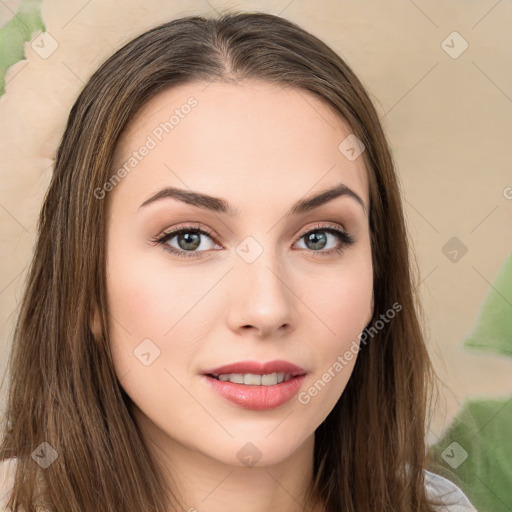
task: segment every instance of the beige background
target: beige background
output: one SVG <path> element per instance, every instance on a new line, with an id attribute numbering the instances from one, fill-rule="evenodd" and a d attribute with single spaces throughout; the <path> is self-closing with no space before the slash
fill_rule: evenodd
<path id="1" fill-rule="evenodd" d="M 510 136 L 512 132 L 511 1 L 485 1 L 310 1 L 296 0 L 252 2 L 138 0 L 119 2 L 108 0 L 43 1 L 43 18 L 48 32 L 58 42 L 58 50 L 44 60 L 26 43 L 26 59 L 8 70 L 6 93 L 0 100 L 0 151 L 1 159 L 0 226 L 0 370 L 4 368 L 28 264 L 32 255 L 37 217 L 50 178 L 52 157 L 60 139 L 69 110 L 82 85 L 101 62 L 130 37 L 160 22 L 188 14 L 210 15 L 227 8 L 263 11 L 281 15 L 303 26 L 335 49 L 362 79 L 377 107 L 394 152 L 403 191 L 408 226 L 414 244 L 421 275 L 421 292 L 428 322 L 429 346 L 437 371 L 447 386 L 428 440 L 434 442 L 467 397 L 506 396 L 512 392 L 512 360 L 464 350 L 461 343 L 469 331 L 492 282 L 512 248 L 510 233 L 512 200 L 505 197 L 504 190 L 512 185 L 510 165 Z M 451 58 L 441 44 L 455 30 L 470 45 L 459 57 Z M 455 264 L 440 250 L 455 235 L 468 247 L 468 252 Z M 0 2 L 1 25 L 8 21 L 19 6 L 17 1 Z M 462 40 L 452 36 L 447 41 L 453 52 L 461 49 Z"/>

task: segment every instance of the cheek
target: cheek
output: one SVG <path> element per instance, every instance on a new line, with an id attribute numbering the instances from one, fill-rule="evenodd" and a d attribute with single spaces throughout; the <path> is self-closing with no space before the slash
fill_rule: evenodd
<path id="1" fill-rule="evenodd" d="M 188 269 L 173 269 L 160 253 L 163 249 L 148 246 L 142 238 L 134 240 L 134 235 L 124 230 L 122 226 L 114 226 L 108 250 L 107 279 L 108 301 L 112 314 L 113 328 L 125 328 L 125 333 L 131 333 L 130 338 L 135 344 L 136 339 L 154 336 L 160 340 L 170 338 L 170 331 L 186 311 L 185 297 L 187 304 L 200 292 L 190 285 L 194 278 Z"/>
<path id="2" fill-rule="evenodd" d="M 122 386 L 136 406 L 149 417 L 159 417 L 165 426 L 172 422 L 174 408 L 169 405 L 174 404 L 184 414 L 195 415 L 194 405 L 187 393 L 178 383 L 186 381 L 192 347 L 185 333 L 190 330 L 193 311 L 187 315 L 191 307 L 182 297 L 190 297 L 191 292 L 186 290 L 186 281 L 173 273 L 164 274 L 154 267 L 139 263 L 143 258 L 131 258 L 116 267 L 111 267 L 107 277 L 108 301 L 111 314 L 109 324 L 110 344 L 115 370 Z"/>
<path id="3" fill-rule="evenodd" d="M 113 251 L 110 256 L 107 274 L 108 303 L 111 314 L 109 323 L 111 352 L 119 375 L 123 375 L 129 371 L 140 370 L 141 364 L 136 355 L 155 352 L 159 357 L 145 371 L 151 368 L 171 369 L 184 378 L 190 370 L 192 356 L 197 347 L 193 340 L 200 339 L 204 334 L 203 324 L 214 314 L 211 301 L 203 300 L 209 289 L 214 287 L 219 276 L 203 273 L 200 278 L 193 266 L 172 268 L 164 258 L 149 258 L 147 252 Z"/>
<path id="4" fill-rule="evenodd" d="M 150 265 L 145 264 L 143 258 L 128 251 L 111 252 L 107 268 L 107 292 L 110 315 L 109 320 L 110 344 L 115 364 L 120 375 L 137 368 L 142 364 L 137 358 L 137 347 L 146 348 L 143 354 L 149 351 L 153 359 L 157 354 L 160 359 L 164 353 L 163 340 L 170 337 L 165 335 L 175 323 L 171 314 L 178 306 L 177 294 L 173 290 L 178 284 L 174 279 L 171 287 L 169 278 Z"/>
<path id="5" fill-rule="evenodd" d="M 341 349 L 362 331 L 370 320 L 372 311 L 373 274 L 370 250 L 353 253 L 342 262 L 336 270 L 330 271 L 310 282 L 310 291 L 306 293 L 304 289 L 304 295 L 307 299 L 307 305 L 315 316 L 320 319 L 322 324 L 320 337 L 323 341 L 328 352 L 329 346 L 333 349 Z M 315 284 L 311 289 L 311 283 Z"/>
<path id="6" fill-rule="evenodd" d="M 109 306 L 112 313 L 114 328 L 125 328 L 125 332 L 129 332 L 133 341 L 140 336 L 147 337 L 151 334 L 155 334 L 169 329 L 170 318 L 164 314 L 165 305 L 171 302 L 174 294 L 166 293 L 162 281 L 158 281 L 149 269 L 140 269 L 137 265 L 126 263 L 109 273 L 107 286 Z"/>
<path id="7" fill-rule="evenodd" d="M 317 317 L 313 323 L 316 328 L 309 334 L 315 341 L 315 371 L 306 382 L 304 392 L 298 396 L 299 403 L 315 410 L 316 421 L 323 421 L 335 405 L 347 385 L 357 359 L 364 348 L 360 346 L 359 335 L 370 320 L 372 312 L 371 302 L 372 298 L 373 280 L 371 261 L 371 256 L 369 252 L 364 254 L 360 253 L 335 272 L 330 273 L 330 277 L 318 280 L 314 293 L 307 294 L 308 299 L 307 304 L 309 308 Z"/>
<path id="8" fill-rule="evenodd" d="M 317 370 L 321 373 L 328 370 L 338 374 L 341 369 L 333 368 L 335 362 L 339 360 L 340 356 L 345 356 L 343 374 L 351 372 L 359 352 L 359 336 L 366 325 L 371 312 L 371 289 L 365 289 L 344 288 L 340 290 L 332 290 L 329 301 L 322 301 L 321 307 L 322 319 L 325 325 L 322 330 L 325 334 L 321 336 L 315 336 L 316 342 L 316 349 L 320 359 Z"/>

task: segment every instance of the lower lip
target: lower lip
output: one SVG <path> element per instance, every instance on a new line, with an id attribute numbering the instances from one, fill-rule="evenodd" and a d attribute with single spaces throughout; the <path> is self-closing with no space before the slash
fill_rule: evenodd
<path id="1" fill-rule="evenodd" d="M 306 375 L 296 376 L 285 382 L 270 386 L 256 385 L 248 385 L 232 383 L 228 381 L 220 381 L 210 376 L 202 375 L 214 391 L 235 405 L 244 409 L 261 410 L 273 409 L 280 406 L 289 401 L 292 397 L 296 395 L 305 379 Z"/>

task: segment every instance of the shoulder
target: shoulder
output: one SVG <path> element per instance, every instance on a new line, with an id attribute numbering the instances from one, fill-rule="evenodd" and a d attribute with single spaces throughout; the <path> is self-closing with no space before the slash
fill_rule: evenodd
<path id="1" fill-rule="evenodd" d="M 5 507 L 8 501 L 14 484 L 14 473 L 16 464 L 16 460 L 15 458 L 0 460 L 0 512 L 6 512 L 9 510 Z"/>
<path id="2" fill-rule="evenodd" d="M 467 497 L 457 485 L 442 476 L 424 469 L 423 471 L 427 495 L 429 499 L 437 499 L 443 502 L 444 506 L 439 507 L 439 512 L 477 512 Z"/>

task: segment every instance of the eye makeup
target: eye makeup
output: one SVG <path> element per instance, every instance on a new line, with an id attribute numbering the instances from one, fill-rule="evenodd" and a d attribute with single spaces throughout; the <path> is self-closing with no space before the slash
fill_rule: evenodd
<path id="1" fill-rule="evenodd" d="M 189 224 L 187 225 L 180 225 L 174 228 L 165 231 L 150 240 L 153 245 L 160 246 L 166 251 L 181 258 L 204 258 L 200 253 L 209 252 L 208 250 L 201 250 L 201 251 L 181 249 L 171 246 L 168 242 L 181 236 L 190 235 L 185 238 L 185 242 L 194 244 L 194 236 L 196 241 L 200 237 L 205 236 L 212 240 L 215 244 L 220 245 L 212 231 L 204 226 L 197 224 Z M 325 257 L 340 254 L 356 242 L 354 237 L 334 223 L 324 222 L 320 222 L 309 228 L 298 237 L 297 242 L 309 236 L 307 242 L 315 242 L 315 238 L 318 239 L 318 234 L 328 234 L 336 238 L 337 242 L 337 247 L 324 251 L 309 250 L 313 256 Z"/>

